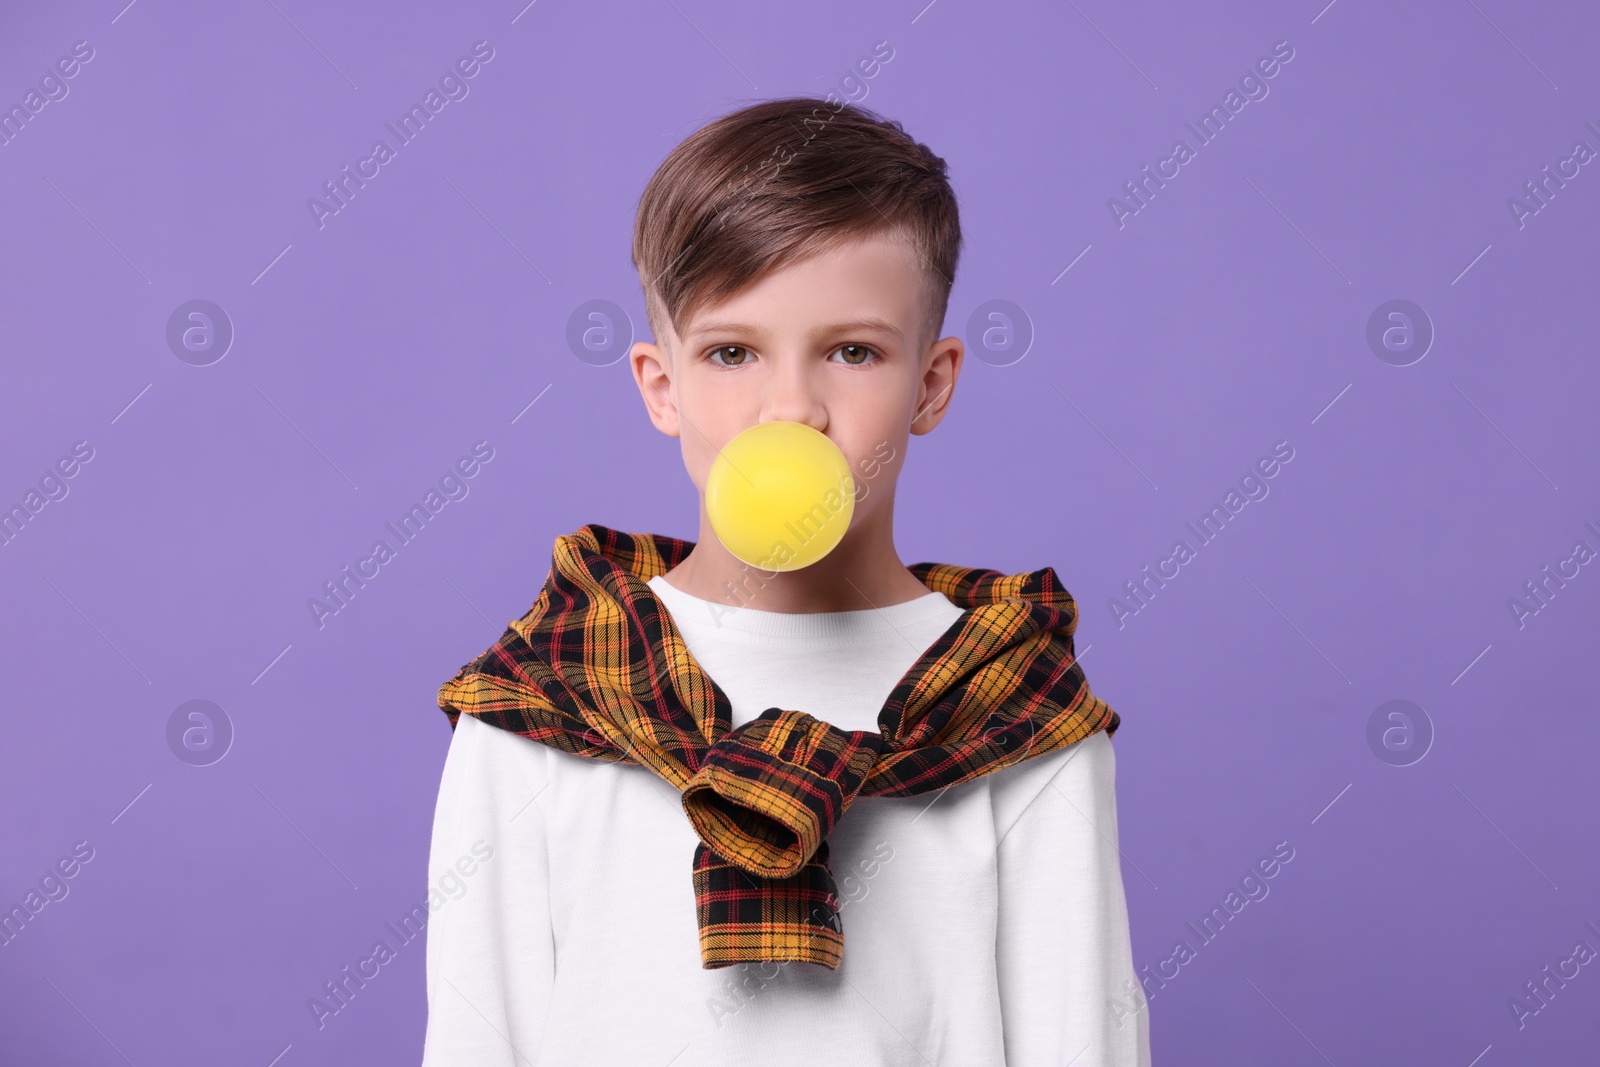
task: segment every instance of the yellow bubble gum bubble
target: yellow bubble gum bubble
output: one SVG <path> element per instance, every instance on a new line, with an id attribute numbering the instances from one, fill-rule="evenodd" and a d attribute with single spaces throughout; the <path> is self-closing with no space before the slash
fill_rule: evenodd
<path id="1" fill-rule="evenodd" d="M 830 438 L 810 426 L 786 420 L 756 424 L 734 437 L 720 451 L 709 470 L 705 493 L 706 511 L 713 531 L 729 552 L 744 563 L 770 571 L 795 571 L 817 562 L 838 546 L 849 526 L 855 502 L 855 488 L 848 460 Z"/>

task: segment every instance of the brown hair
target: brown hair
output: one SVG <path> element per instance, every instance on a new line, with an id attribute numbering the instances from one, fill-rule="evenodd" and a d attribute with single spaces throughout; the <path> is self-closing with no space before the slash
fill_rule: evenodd
<path id="1" fill-rule="evenodd" d="M 792 97 L 761 102 L 724 115 L 691 134 L 665 158 L 640 197 L 633 236 L 632 259 L 641 279 L 650 325 L 659 340 L 664 315 L 679 336 L 694 311 L 719 303 L 770 272 L 859 237 L 888 233 L 907 238 L 925 267 L 928 315 L 923 344 L 936 338 L 943 323 L 961 245 L 957 203 L 944 160 L 907 134 L 899 123 L 853 104 L 810 97 Z"/>

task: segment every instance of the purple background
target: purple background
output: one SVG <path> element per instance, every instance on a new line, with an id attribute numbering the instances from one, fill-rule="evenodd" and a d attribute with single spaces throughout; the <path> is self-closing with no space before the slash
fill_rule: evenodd
<path id="1" fill-rule="evenodd" d="M 80 39 L 95 55 L 1 152 L 0 505 L 9 510 L 80 439 L 95 455 L 0 553 L 6 699 L 0 901 L 8 909 L 81 839 L 96 855 L 0 954 L 0 1060 L 33 1064 L 416 1063 L 424 1034 L 424 942 L 415 940 L 320 1031 L 306 1003 L 427 893 L 427 839 L 449 731 L 435 690 L 533 602 L 557 536 L 588 522 L 695 537 L 696 498 L 673 442 L 651 429 L 623 360 L 579 359 L 566 342 L 569 317 L 586 300 L 612 300 L 645 329 L 628 251 L 634 203 L 663 154 L 701 123 L 756 98 L 830 91 L 882 39 L 894 59 L 850 90 L 949 160 L 968 240 L 945 328 L 974 344 L 946 424 L 915 442 L 900 492 L 900 556 L 1017 571 L 1053 565 L 1082 606 L 1078 646 L 1094 688 L 1119 710 L 1119 810 L 1136 966 L 1156 968 L 1180 938 L 1198 948 L 1149 1002 L 1157 1064 L 1575 1063 L 1600 1037 L 1600 964 L 1587 965 L 1519 1028 L 1507 1002 L 1584 942 L 1600 950 L 1593 664 L 1600 567 L 1587 565 L 1520 627 L 1507 602 L 1581 540 L 1600 550 L 1594 321 L 1600 166 L 1586 165 L 1519 229 L 1506 201 L 1600 125 L 1599 19 L 1580 2 L 1305 3 L 815 4 L 768 11 L 733 3 L 228 4 L 8 4 L 0 26 L 0 103 L 9 109 Z M 306 204 L 481 39 L 495 57 L 321 229 Z M 1295 58 L 1120 229 L 1107 204 L 1282 39 Z M 1107 602 L 1157 560 L 1279 440 L 1295 455 L 1213 541 L 1120 628 Z M 480 439 L 495 458 L 320 629 L 306 602 L 362 555 Z M 1399 297 L 1421 305 L 1438 336 L 1409 367 L 1379 360 L 1364 336 L 1373 310 Z M 168 348 L 167 319 L 193 298 L 216 302 L 237 333 L 224 359 L 195 367 Z M 219 704 L 236 734 L 223 760 L 192 767 L 168 748 L 168 718 L 194 698 Z M 1418 704 L 1435 737 L 1421 762 L 1392 766 L 1367 741 L 1370 716 L 1394 698 Z M 1296 855 L 1209 945 L 1188 929 L 1281 840 Z M 1020 306 L 1035 335 L 1026 357 L 982 352 L 968 318 L 990 299 Z"/>

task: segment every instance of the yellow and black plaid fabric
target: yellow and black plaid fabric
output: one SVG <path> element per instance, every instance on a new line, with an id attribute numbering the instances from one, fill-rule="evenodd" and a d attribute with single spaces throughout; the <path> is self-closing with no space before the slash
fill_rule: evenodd
<path id="1" fill-rule="evenodd" d="M 837 888 L 829 870 L 827 836 L 857 796 L 909 796 L 947 788 L 1118 727 L 1119 716 L 1091 692 L 1073 651 L 1078 608 L 1051 568 L 1018 574 L 932 563 L 911 565 L 914 576 L 965 610 L 894 687 L 878 716 L 879 731 L 845 731 L 801 710 L 768 708 L 752 721 L 732 729 L 730 700 L 692 658 L 669 613 L 646 583 L 685 559 L 695 543 L 657 534 L 630 534 L 591 524 L 556 540 L 550 575 L 531 609 L 439 689 L 438 702 L 454 729 L 461 712 L 524 737 L 588 758 L 640 764 L 680 792 L 686 814 L 700 839 L 692 862 L 703 968 L 762 961 L 800 960 L 837 968 L 844 949 Z"/>

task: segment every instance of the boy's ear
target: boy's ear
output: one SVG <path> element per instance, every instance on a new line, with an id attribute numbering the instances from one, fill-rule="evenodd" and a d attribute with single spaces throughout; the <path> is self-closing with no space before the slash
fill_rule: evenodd
<path id="1" fill-rule="evenodd" d="M 933 342 L 925 354 L 917 408 L 910 426 L 910 432 L 919 435 L 928 433 L 942 420 L 948 409 L 964 356 L 964 343 L 959 337 L 952 335 Z"/>
<path id="2" fill-rule="evenodd" d="M 673 368 L 668 354 L 657 344 L 637 341 L 631 348 L 629 354 L 630 367 L 645 403 L 652 422 L 658 430 L 670 437 L 680 437 L 679 416 L 672 393 L 671 373 Z"/>

